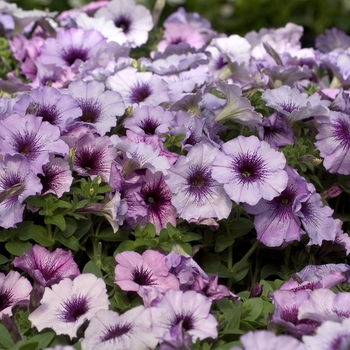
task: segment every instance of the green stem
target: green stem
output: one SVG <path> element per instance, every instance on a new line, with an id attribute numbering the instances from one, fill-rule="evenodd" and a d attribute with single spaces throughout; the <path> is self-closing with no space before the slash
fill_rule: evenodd
<path id="1" fill-rule="evenodd" d="M 259 245 L 259 241 L 255 241 L 255 242 L 253 245 L 247 252 L 240 261 L 239 261 L 232 267 L 231 272 L 235 272 L 239 270 L 240 268 L 248 259 L 254 252 L 258 246 Z"/>

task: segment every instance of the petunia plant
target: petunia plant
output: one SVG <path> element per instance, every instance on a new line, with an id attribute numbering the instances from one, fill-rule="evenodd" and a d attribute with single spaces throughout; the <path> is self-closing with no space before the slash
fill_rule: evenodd
<path id="1" fill-rule="evenodd" d="M 350 342 L 349 322 L 350 276 L 349 254 L 350 132 L 350 36 L 334 28 L 317 37 L 314 48 L 301 47 L 303 28 L 290 22 L 279 28 L 262 28 L 244 35 L 219 33 L 200 14 L 187 12 L 182 7 L 158 24 L 164 4 L 158 0 L 152 10 L 131 0 L 95 1 L 81 8 L 59 13 L 35 10 L 27 11 L 0 0 L 0 48 L 3 53 L 0 81 L 0 349 L 160 349 L 233 350 L 244 349 L 348 349 Z"/>

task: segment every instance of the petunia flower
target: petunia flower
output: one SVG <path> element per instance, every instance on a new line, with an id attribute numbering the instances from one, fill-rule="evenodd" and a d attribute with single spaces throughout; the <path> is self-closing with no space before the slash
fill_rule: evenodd
<path id="1" fill-rule="evenodd" d="M 132 251 L 127 251 L 117 254 L 115 257 L 117 264 L 115 268 L 115 277 L 114 282 L 119 285 L 120 288 L 127 291 L 134 291 L 138 292 L 141 287 L 153 286 L 161 292 L 171 289 L 179 289 L 179 280 L 171 273 L 169 271 L 166 264 L 166 256 L 156 251 L 150 250 L 146 250 L 142 255 Z"/>
<path id="2" fill-rule="evenodd" d="M 287 187 L 288 176 L 284 169 L 286 162 L 284 155 L 270 147 L 266 141 L 259 141 L 257 137 L 253 136 L 248 137 L 238 136 L 238 137 L 223 144 L 222 147 L 222 152 L 217 155 L 213 162 L 213 178 L 223 185 L 225 190 L 229 197 L 237 203 L 246 203 L 250 205 L 254 205 L 258 203 L 260 199 L 264 199 L 271 200 L 280 194 Z"/>
<path id="3" fill-rule="evenodd" d="M 220 219 L 227 218 L 231 210 L 232 204 L 224 190 L 223 186 L 212 177 L 212 162 L 220 151 L 213 146 L 200 143 L 192 147 L 186 156 L 180 156 L 175 165 L 170 168 L 168 177 L 166 181 L 173 195 L 172 202 L 176 209 L 179 216 L 185 220 L 196 219 L 216 218 Z"/>
<path id="4" fill-rule="evenodd" d="M 29 315 L 29 319 L 33 326 L 37 328 L 39 332 L 45 328 L 52 328 L 57 335 L 63 334 L 68 335 L 72 340 L 77 334 L 77 330 L 86 320 L 90 320 L 99 310 L 107 310 L 109 303 L 105 282 L 101 279 L 92 274 L 81 274 L 73 280 L 69 278 L 65 278 L 50 288 L 46 287 L 40 306 Z"/>
<path id="5" fill-rule="evenodd" d="M 150 309 L 141 305 L 131 309 L 119 316 L 118 313 L 108 310 L 100 310 L 90 321 L 89 325 L 85 331 L 84 336 L 81 342 L 83 350 L 93 350 L 97 348 L 101 350 L 124 349 L 134 349 L 143 350 L 154 349 L 158 343 L 157 335 L 157 331 L 154 332 Z"/>
<path id="6" fill-rule="evenodd" d="M 78 118 L 82 115 L 82 111 L 77 102 L 72 96 L 66 94 L 62 94 L 60 90 L 54 88 L 49 86 L 45 86 L 39 90 L 39 88 L 31 90 L 30 94 L 22 95 L 14 105 L 13 112 L 24 116 L 28 108 L 33 104 L 37 105 L 37 109 L 34 114 L 37 116 L 42 118 L 42 121 L 45 121 L 60 128 L 61 132 L 66 131 L 66 126 L 74 120 Z"/>
<path id="7" fill-rule="evenodd" d="M 350 159 L 349 155 L 350 143 L 348 135 L 348 131 L 350 130 L 350 119 L 349 114 L 341 112 L 331 111 L 328 117 L 314 117 L 318 125 L 317 127 L 318 133 L 316 137 L 315 147 L 320 151 L 320 156 L 324 158 L 323 165 L 330 173 L 337 173 L 345 175 L 350 174 Z"/>
<path id="8" fill-rule="evenodd" d="M 95 126 L 99 135 L 103 136 L 108 132 L 117 124 L 117 118 L 124 114 L 125 108 L 123 100 L 118 92 L 110 91 L 105 91 L 104 84 L 95 81 L 87 82 L 80 80 L 69 84 L 68 89 L 68 93 L 75 98 L 82 111 L 82 116 L 77 120 L 79 120 L 85 123 L 90 123 Z"/>
<path id="9" fill-rule="evenodd" d="M 211 300 L 203 295 L 191 290 L 186 292 L 174 290 L 169 290 L 164 295 L 162 299 L 150 308 L 152 315 L 155 324 L 163 330 L 163 336 L 166 340 L 168 337 L 167 333 L 171 332 L 172 328 L 177 326 L 182 322 L 182 327 L 191 337 L 194 343 L 198 338 L 202 340 L 209 337 L 214 339 L 218 337 L 217 325 L 217 321 L 214 316 L 210 314 Z"/>
<path id="10" fill-rule="evenodd" d="M 78 267 L 73 258 L 72 252 L 58 248 L 52 252 L 39 245 L 36 244 L 31 246 L 29 253 L 23 253 L 21 257 L 16 257 L 13 261 L 14 266 L 26 272 L 38 283 L 44 286 L 56 283 L 66 277 L 72 277 L 80 274 Z"/>
<path id="11" fill-rule="evenodd" d="M 164 80 L 157 75 L 150 72 L 137 72 L 133 67 L 129 67 L 121 71 L 120 71 L 115 74 L 108 77 L 106 83 L 106 87 L 121 94 L 125 104 L 129 107 L 131 105 L 135 107 L 138 105 L 159 105 L 160 103 L 169 102 L 168 87 Z"/>
<path id="12" fill-rule="evenodd" d="M 107 20 L 112 20 L 117 28 L 121 28 L 128 45 L 132 47 L 138 47 L 147 42 L 149 32 L 153 26 L 153 20 L 150 11 L 143 5 L 136 4 L 134 0 L 112 0 L 104 7 L 100 9 L 95 13 L 95 18 L 103 17 Z"/>
<path id="13" fill-rule="evenodd" d="M 21 276 L 17 271 L 11 271 L 6 275 L 0 272 L 0 316 L 5 315 L 12 316 L 12 306 L 18 302 L 24 300 L 29 300 L 32 289 L 32 285 L 26 278 Z"/>
<path id="14" fill-rule="evenodd" d="M 50 157 L 50 161 L 43 165 L 43 173 L 38 175 L 43 186 L 41 194 L 51 193 L 55 194 L 58 198 L 62 197 L 65 192 L 69 192 L 73 179 L 72 172 L 69 164 L 67 160 L 57 157 Z"/>
<path id="15" fill-rule="evenodd" d="M 303 343 L 297 339 L 291 336 L 282 334 L 278 335 L 270 331 L 264 330 L 258 330 L 256 331 L 250 331 L 240 337 L 240 340 L 243 346 L 243 350 L 274 350 L 278 349 L 291 350 L 308 350 Z M 235 347 L 230 350 L 242 350 L 238 347 Z"/>
<path id="16" fill-rule="evenodd" d="M 332 349 L 339 350 L 345 350 L 350 348 L 350 319 L 345 319 L 341 321 L 343 322 L 326 321 L 316 330 L 316 334 L 312 335 L 306 335 L 302 337 L 303 342 L 308 350 L 328 350 Z"/>
<path id="17" fill-rule="evenodd" d="M 0 159 L 0 226 L 4 228 L 15 227 L 17 223 L 21 222 L 23 218 L 23 213 L 25 206 L 23 203 L 28 196 L 35 195 L 41 193 L 42 187 L 39 179 L 31 169 L 30 165 L 26 158 L 19 154 L 12 156 L 7 155 L 2 159 Z"/>
<path id="18" fill-rule="evenodd" d="M 42 166 L 49 161 L 50 153 L 54 154 L 67 155 L 69 150 L 67 144 L 60 139 L 60 129 L 56 126 L 54 126 L 49 123 L 41 120 L 43 119 L 30 114 L 23 116 L 16 114 L 12 114 L 5 119 L 0 121 L 0 147 L 2 155 L 11 154 L 9 155 L 21 154 L 26 157 L 32 168 L 35 173 L 42 173 Z"/>

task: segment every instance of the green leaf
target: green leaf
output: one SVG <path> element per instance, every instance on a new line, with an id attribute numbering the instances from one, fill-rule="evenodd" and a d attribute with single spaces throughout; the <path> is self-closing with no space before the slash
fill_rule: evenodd
<path id="1" fill-rule="evenodd" d="M 98 234 L 98 238 L 101 240 L 105 241 L 114 242 L 124 241 L 128 239 L 128 235 L 122 230 L 121 229 L 114 233 L 112 228 L 110 227 L 106 229 L 105 229 Z"/>
<path id="2" fill-rule="evenodd" d="M 45 220 L 45 224 L 51 224 L 55 225 L 59 227 L 61 231 L 65 231 L 66 229 L 66 224 L 64 216 L 61 214 L 56 214 L 54 215 L 45 217 L 44 222 Z"/>
<path id="3" fill-rule="evenodd" d="M 103 278 L 103 275 L 100 269 L 93 261 L 89 261 L 84 267 L 83 269 L 83 273 L 91 273 L 95 275 L 96 277 Z"/>
<path id="4" fill-rule="evenodd" d="M 207 254 L 205 259 L 202 261 L 202 265 L 201 265 L 204 271 L 208 273 L 213 273 L 214 275 L 217 271 L 220 265 L 220 261 L 221 261 L 219 256 L 215 254 Z"/>
<path id="5" fill-rule="evenodd" d="M 51 331 L 47 331 L 36 335 L 29 340 L 38 342 L 39 346 L 38 349 L 42 349 L 48 346 L 55 336 L 55 332 Z"/>
<path id="6" fill-rule="evenodd" d="M 244 301 L 243 306 L 243 312 L 242 319 L 245 321 L 256 321 L 263 311 L 263 302 L 261 298 L 251 298 Z"/>
<path id="7" fill-rule="evenodd" d="M 77 224 L 76 220 L 73 219 L 69 217 L 66 217 L 65 219 L 66 225 L 66 229 L 62 231 L 62 235 L 66 237 L 67 238 L 73 235 L 75 232 L 77 228 Z"/>
<path id="8" fill-rule="evenodd" d="M 220 252 L 226 249 L 226 248 L 230 246 L 234 243 L 235 239 L 223 234 L 219 234 L 216 239 L 215 246 L 215 252 Z"/>
<path id="9" fill-rule="evenodd" d="M 114 256 L 119 253 L 130 250 L 131 251 L 135 251 L 135 247 L 134 242 L 135 241 L 127 240 L 123 242 L 121 242 L 121 243 L 115 251 L 114 254 Z"/>
<path id="10" fill-rule="evenodd" d="M 67 238 L 61 235 L 60 234 L 58 238 L 57 236 L 58 241 L 70 249 L 75 250 L 73 251 L 78 251 L 80 246 L 79 243 L 79 241 L 73 236 Z"/>
<path id="11" fill-rule="evenodd" d="M 26 198 L 25 201 L 28 204 L 37 207 L 44 207 L 46 202 L 44 198 L 41 196 L 30 196 Z"/>
<path id="12" fill-rule="evenodd" d="M 29 252 L 31 246 L 29 242 L 23 242 L 19 240 L 14 240 L 16 241 L 8 242 L 5 245 L 6 250 L 13 255 L 17 256 L 21 256 L 23 253 L 28 252 Z"/>
<path id="13" fill-rule="evenodd" d="M 0 342 L 1 348 L 3 348 L 7 349 L 11 348 L 14 344 L 12 340 L 11 336 L 7 329 L 0 323 Z"/>
<path id="14" fill-rule="evenodd" d="M 11 260 L 5 256 L 1 254 L 0 255 L 0 265 L 7 263 L 9 261 Z"/>
<path id="15" fill-rule="evenodd" d="M 51 246 L 54 242 L 55 241 L 50 240 L 48 236 L 48 234 L 46 230 L 43 226 L 36 225 L 32 225 L 26 227 L 19 232 L 19 239 L 23 241 L 27 241 L 31 239 L 32 239 L 39 244 L 45 247 Z"/>
<path id="16" fill-rule="evenodd" d="M 75 237 L 79 240 L 88 232 L 91 226 L 91 222 L 88 220 L 87 219 L 85 220 L 82 219 L 77 221 L 77 228 L 74 234 Z"/>
<path id="17" fill-rule="evenodd" d="M 204 237 L 203 236 L 194 232 L 185 232 L 181 234 L 181 238 L 183 242 L 199 241 L 200 240 Z"/>
<path id="18" fill-rule="evenodd" d="M 39 350 L 39 343 L 36 341 L 32 341 L 32 339 L 28 340 L 22 340 L 16 343 L 11 349 L 12 350 Z"/>

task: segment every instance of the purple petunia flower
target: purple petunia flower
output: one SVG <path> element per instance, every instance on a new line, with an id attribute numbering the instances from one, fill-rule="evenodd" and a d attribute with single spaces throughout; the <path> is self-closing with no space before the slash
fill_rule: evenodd
<path id="1" fill-rule="evenodd" d="M 171 289 L 179 289 L 179 280 L 171 273 L 170 273 L 166 264 L 166 256 L 156 251 L 151 250 L 147 250 L 141 255 L 132 251 L 125 251 L 116 255 L 115 258 L 117 264 L 115 268 L 115 283 L 119 285 L 121 289 L 128 291 L 139 291 L 140 288 L 144 287 L 153 286 L 161 292 Z"/>
<path id="2" fill-rule="evenodd" d="M 67 91 L 76 99 L 79 106 L 82 110 L 82 115 L 79 120 L 85 123 L 93 124 L 96 128 L 99 135 L 103 136 L 108 132 L 117 124 L 117 117 L 123 115 L 125 108 L 124 103 L 119 93 L 112 91 L 104 91 L 104 84 L 95 81 L 87 82 L 81 80 L 70 83 Z"/>
<path id="3" fill-rule="evenodd" d="M 254 205 L 258 203 L 260 199 L 264 199 L 271 200 L 277 196 L 286 188 L 288 177 L 284 169 L 286 162 L 285 158 L 283 154 L 271 148 L 267 142 L 261 141 L 255 136 L 246 137 L 242 136 L 238 137 L 223 144 L 222 149 L 223 153 L 219 153 L 213 162 L 213 178 L 223 185 L 228 196 L 238 204 L 242 202 L 250 205 Z"/>
<path id="4" fill-rule="evenodd" d="M 150 72 L 137 72 L 136 69 L 129 67 L 107 78 L 106 85 L 111 90 L 117 91 L 121 94 L 125 104 L 134 106 L 139 105 L 159 105 L 161 102 L 169 102 L 168 87 L 164 80 L 157 75 Z"/>
<path id="5" fill-rule="evenodd" d="M 134 47 L 140 46 L 146 42 L 148 38 L 148 32 L 153 28 L 153 20 L 150 11 L 144 6 L 136 4 L 134 0 L 112 0 L 107 5 L 96 12 L 95 17 L 103 17 L 108 20 L 112 20 L 117 28 L 121 28 L 129 46 Z"/>
<path id="6" fill-rule="evenodd" d="M 191 345 L 192 343 L 191 338 L 192 337 L 187 334 L 185 334 L 185 332 L 183 328 L 183 322 L 182 320 L 179 324 L 171 328 L 170 332 L 166 333 L 162 338 L 162 342 L 159 347 L 159 350 L 174 350 L 178 349 L 185 350 L 191 350 Z"/>
<path id="7" fill-rule="evenodd" d="M 63 94 L 58 90 L 52 87 L 45 86 L 41 89 L 34 89 L 28 94 L 21 96 L 14 106 L 13 112 L 24 116 L 28 108 L 32 105 L 37 105 L 37 109 L 36 113 L 32 113 L 41 118 L 45 121 L 60 128 L 61 132 L 66 131 L 66 125 L 70 123 L 81 116 L 82 112 L 76 100 L 71 95 Z"/>
<path id="8" fill-rule="evenodd" d="M 325 53 L 332 51 L 336 49 L 346 49 L 350 47 L 350 38 L 347 34 L 340 30 L 336 28 L 330 28 L 332 29 L 327 29 L 325 30 L 325 34 L 318 35 L 315 39 L 315 46 L 320 52 Z"/>
<path id="9" fill-rule="evenodd" d="M 29 162 L 21 155 L 18 154 L 13 156 L 6 156 L 0 160 L 0 226 L 4 228 L 15 227 L 17 223 L 21 222 L 23 213 L 25 206 L 23 203 L 26 198 L 31 195 L 41 194 L 42 186 L 38 177 L 31 170 Z"/>
<path id="10" fill-rule="evenodd" d="M 118 313 L 108 310 L 101 310 L 92 318 L 87 329 L 86 329 L 81 343 L 84 350 L 94 350 L 98 348 L 102 350 L 115 349 L 136 349 L 141 350 L 154 349 L 160 340 L 156 338 L 157 331 L 153 329 L 153 323 L 151 319 L 151 314 L 150 310 L 141 305 L 131 309 L 120 315 Z"/>
<path id="11" fill-rule="evenodd" d="M 306 200 L 310 193 L 308 190 L 306 180 L 302 177 L 293 169 L 287 166 L 286 171 L 289 177 L 287 187 L 283 190 L 281 194 L 270 201 L 264 200 L 259 201 L 254 207 L 247 204 L 244 205 L 244 209 L 249 213 L 255 215 L 254 224 L 257 234 L 258 240 L 268 246 L 273 247 L 281 246 L 285 242 L 291 242 L 294 240 L 299 240 L 303 233 L 300 220 L 297 214 L 301 208 L 301 202 Z"/>
<path id="12" fill-rule="evenodd" d="M 29 114 L 22 116 L 17 114 L 13 114 L 3 120 L 0 120 L 0 147 L 2 155 L 11 154 L 9 155 L 20 154 L 26 157 L 35 173 L 42 173 L 42 166 L 49 161 L 50 153 L 63 155 L 67 155 L 69 150 L 68 145 L 60 139 L 60 129 L 47 122 L 42 121 L 42 118 Z"/>
<path id="13" fill-rule="evenodd" d="M 108 182 L 110 175 L 111 163 L 116 158 L 117 150 L 111 146 L 109 137 L 105 136 L 101 137 L 96 137 L 91 134 L 86 134 L 75 143 L 74 170 L 83 176 L 89 176 L 93 179 L 97 176 L 101 176 L 104 182 Z"/>
<path id="14" fill-rule="evenodd" d="M 41 49 L 41 53 L 38 59 L 43 65 L 55 65 L 64 68 L 73 67 L 74 72 L 77 72 L 77 67 L 82 63 L 87 61 L 94 56 L 101 47 L 107 42 L 100 32 L 93 30 L 84 31 L 82 28 L 72 28 L 70 29 L 60 29 L 57 33 L 56 38 L 50 38 L 46 39 Z"/>
<path id="15" fill-rule="evenodd" d="M 172 202 L 176 209 L 180 217 L 186 220 L 197 219 L 203 219 L 215 217 L 219 219 L 227 218 L 231 210 L 232 204 L 225 192 L 222 185 L 215 180 L 212 176 L 212 163 L 214 159 L 220 152 L 218 149 L 210 145 L 202 144 L 197 144 L 190 150 L 186 156 L 180 156 L 175 165 L 170 168 L 168 177 L 166 181 L 173 195 Z"/>
<path id="16" fill-rule="evenodd" d="M 14 266 L 28 273 L 35 281 L 44 286 L 56 283 L 63 278 L 76 276 L 80 274 L 78 267 L 73 258 L 71 251 L 65 251 L 59 248 L 52 252 L 39 245 L 36 244 L 31 247 L 29 253 L 23 253 L 21 257 L 16 257 L 13 261 Z"/>
<path id="17" fill-rule="evenodd" d="M 350 125 L 350 119 L 349 115 L 341 112 L 331 111 L 328 117 L 315 117 L 315 119 L 318 124 L 318 133 L 316 136 L 317 143 L 316 141 L 315 145 L 320 151 L 320 156 L 324 158 L 323 165 L 331 173 L 337 173 L 346 175 L 350 174 L 350 151 L 349 153 L 350 145 L 349 135 Z"/>
<path id="18" fill-rule="evenodd" d="M 6 275 L 0 272 L 0 298 L 1 302 L 0 309 L 0 316 L 5 315 L 12 316 L 12 306 L 18 302 L 24 300 L 29 300 L 31 291 L 32 291 L 32 286 L 28 280 L 20 275 L 17 271 L 11 271 Z"/>
<path id="19" fill-rule="evenodd" d="M 214 339 L 218 337 L 217 325 L 217 321 L 214 316 L 210 314 L 211 300 L 203 295 L 191 290 L 186 292 L 173 290 L 169 290 L 164 294 L 163 298 L 158 301 L 151 308 L 152 317 L 155 324 L 163 330 L 163 336 L 166 340 L 168 338 L 167 333 L 172 331 L 170 330 L 182 322 L 182 327 L 191 337 L 194 343 L 198 338 L 202 340 L 209 337 Z"/>
<path id="20" fill-rule="evenodd" d="M 305 345 L 294 337 L 287 335 L 277 335 L 271 332 L 263 330 L 257 331 L 250 331 L 240 337 L 241 342 L 244 350 L 275 350 L 279 349 L 288 350 L 306 350 Z M 239 350 L 242 348 L 235 347 L 230 350 Z"/>
<path id="21" fill-rule="evenodd" d="M 316 334 L 308 336 L 303 336 L 302 339 L 305 345 L 307 350 L 346 350 L 350 348 L 350 319 L 344 319 L 341 323 L 332 321 L 326 321 L 316 330 Z"/>
<path id="22" fill-rule="evenodd" d="M 55 194 L 59 198 L 63 196 L 63 193 L 68 192 L 73 181 L 72 171 L 70 170 L 70 166 L 67 160 L 61 158 L 57 158 L 51 157 L 50 161 L 43 165 L 43 173 L 38 175 L 43 186 L 41 194 L 51 193 Z"/>
<path id="23" fill-rule="evenodd" d="M 33 325 L 40 331 L 45 328 L 52 328 L 57 335 L 64 334 L 68 335 L 71 339 L 75 337 L 78 329 L 86 320 L 90 320 L 99 310 L 107 310 L 109 303 L 105 282 L 101 279 L 92 274 L 81 274 L 72 281 L 70 278 L 65 278 L 50 288 L 46 287 L 40 306 L 29 315 L 29 319 Z"/>
<path id="24" fill-rule="evenodd" d="M 264 91 L 261 97 L 263 100 L 267 102 L 266 105 L 273 108 L 278 112 L 284 115 L 289 126 L 295 122 L 301 120 L 314 116 L 328 116 L 329 112 L 328 108 L 322 104 L 320 96 L 316 95 L 309 96 L 305 93 L 301 93 L 298 89 L 284 85 L 278 88 Z"/>

